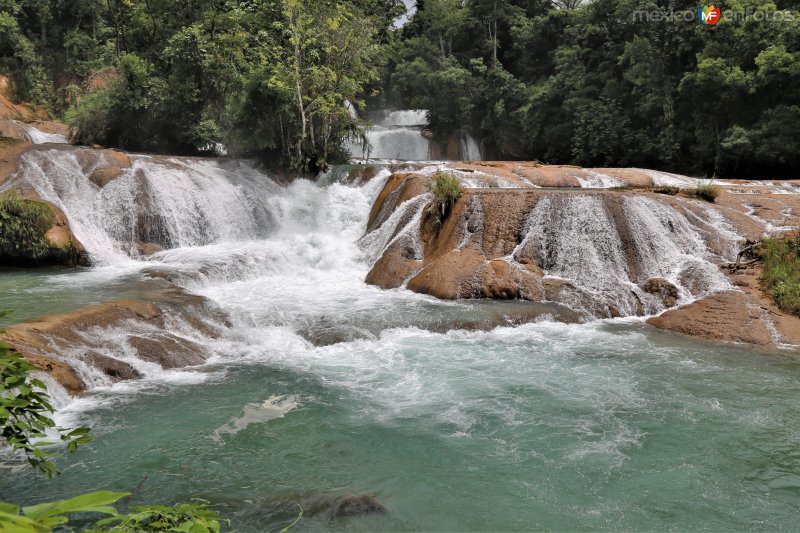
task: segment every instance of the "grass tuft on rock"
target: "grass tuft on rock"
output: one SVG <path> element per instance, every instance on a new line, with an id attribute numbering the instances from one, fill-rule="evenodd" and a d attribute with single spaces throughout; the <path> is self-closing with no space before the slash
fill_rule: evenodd
<path id="1" fill-rule="evenodd" d="M 713 179 L 706 181 L 696 189 L 686 189 L 685 192 L 688 196 L 697 198 L 712 203 L 714 203 L 716 199 L 720 194 L 721 188 L 715 184 Z"/>
<path id="2" fill-rule="evenodd" d="M 763 278 L 769 292 L 778 305 L 783 311 L 800 316 L 800 234 L 790 238 L 783 238 L 767 239 L 763 242 L 762 251 L 764 265 Z"/>
<path id="3" fill-rule="evenodd" d="M 434 176 L 428 187 L 434 198 L 426 210 L 427 213 L 436 217 L 436 222 L 439 226 L 447 216 L 451 209 L 462 193 L 462 189 L 459 180 L 451 174 L 441 171 L 437 171 Z"/>
<path id="4" fill-rule="evenodd" d="M 25 142 L 21 140 L 16 138 L 3 136 L 0 136 L 0 147 L 15 145 L 24 143 Z"/>
<path id="5" fill-rule="evenodd" d="M 653 186 L 652 190 L 656 193 L 668 195 L 673 196 L 677 195 L 680 191 L 679 187 L 673 186 Z"/>

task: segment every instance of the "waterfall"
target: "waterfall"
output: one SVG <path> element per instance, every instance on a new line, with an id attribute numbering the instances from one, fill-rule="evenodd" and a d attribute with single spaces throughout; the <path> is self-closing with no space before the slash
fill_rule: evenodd
<path id="1" fill-rule="evenodd" d="M 33 125 L 16 121 L 12 121 L 22 128 L 28 141 L 34 144 L 45 144 L 47 143 L 62 144 L 70 143 L 67 137 L 61 134 L 49 133 L 42 131 Z"/>
<path id="2" fill-rule="evenodd" d="M 696 227 L 682 214 L 670 206 L 648 197 L 636 196 L 623 197 L 621 208 L 608 202 L 601 194 L 544 196 L 530 213 L 524 232 L 525 237 L 511 255 L 513 261 L 536 262 L 548 276 L 568 280 L 583 294 L 569 303 L 586 309 L 596 305 L 604 306 L 613 305 L 624 315 L 637 315 L 654 313 L 664 309 L 664 305 L 641 288 L 641 284 L 652 278 L 663 279 L 675 286 L 682 304 L 714 292 L 731 288 L 730 284 L 715 263 L 732 257 L 716 257 L 706 244 L 700 228 Z"/>
<path id="3" fill-rule="evenodd" d="M 427 126 L 428 124 L 427 110 L 411 109 L 413 110 L 404 110 L 388 111 L 384 112 L 385 115 L 378 125 L 386 127 L 399 126 L 404 126 L 408 127 L 413 126 L 420 127 Z"/>
<path id="4" fill-rule="evenodd" d="M 123 291 L 124 297 L 158 302 L 164 317 L 155 320 L 134 316 L 93 327 L 83 325 L 72 334 L 44 334 L 55 358 L 68 361 L 89 389 L 109 386 L 113 381 L 103 369 L 114 365 L 129 366 L 144 379 L 173 380 L 204 380 L 202 373 L 163 367 L 148 354 L 170 352 L 177 358 L 192 356 L 191 365 L 211 357 L 218 342 L 223 353 L 232 350 L 231 325 L 262 331 L 269 324 L 317 332 L 307 322 L 328 320 L 326 306 L 336 305 L 336 298 L 360 298 L 360 292 L 375 292 L 363 283 L 368 264 L 357 240 L 364 235 L 371 206 L 390 173 L 384 169 L 361 187 L 335 182 L 323 185 L 302 178 L 283 186 L 246 163 L 222 162 L 212 159 L 131 155 L 131 166 L 101 188 L 91 180 L 95 171 L 110 164 L 102 151 L 71 147 L 64 149 L 32 150 L 22 156 L 18 171 L 11 177 L 12 187 L 29 190 L 63 210 L 75 235 L 84 245 L 96 265 L 92 269 L 55 275 L 48 290 L 63 291 L 75 286 L 98 293 Z M 165 249 L 143 258 L 132 249 L 137 240 L 156 243 Z M 291 334 L 295 342 L 306 342 Z"/>
<path id="5" fill-rule="evenodd" d="M 96 185 L 91 178 L 93 171 L 108 164 L 104 154 L 85 149 L 32 151 L 22 156 L 18 170 L 13 179 L 15 187 L 31 187 L 43 199 L 55 204 L 66 214 L 73 232 L 89 253 L 94 263 L 107 264 L 126 262 L 132 245 L 137 242 L 153 243 L 165 248 L 200 246 L 225 241 L 245 241 L 263 236 L 275 223 L 278 206 L 274 205 L 276 192 L 283 189 L 266 175 L 243 163 L 224 163 L 209 159 L 131 156 L 132 165 L 103 187 Z"/>
<path id="6" fill-rule="evenodd" d="M 427 161 L 433 159 L 434 154 L 430 132 L 424 130 L 428 125 L 428 111 L 420 109 L 409 109 L 405 110 L 380 110 L 374 113 L 375 124 L 366 130 L 366 145 L 352 143 L 349 149 L 352 158 L 356 160 L 367 159 L 405 161 Z M 460 160 L 475 161 L 482 159 L 479 146 L 471 135 L 465 134 L 460 137 Z M 450 157 L 459 158 L 455 153 L 449 153 Z"/>
<path id="7" fill-rule="evenodd" d="M 360 240 L 374 266 L 370 279 L 383 279 L 381 286 L 403 286 L 417 276 L 444 276 L 439 287 L 446 283 L 474 287 L 465 293 L 459 289 L 452 297 L 473 297 L 483 293 L 487 264 L 500 260 L 507 262 L 515 275 L 501 282 L 519 289 L 521 297 L 564 304 L 587 317 L 636 316 L 655 314 L 675 305 L 684 304 L 733 287 L 718 266 L 734 260 L 741 238 L 718 211 L 704 205 L 699 214 L 650 197 L 596 192 L 560 192 L 538 193 L 529 208 L 518 210 L 521 194 L 504 204 L 498 195 L 484 195 L 475 189 L 471 202 L 447 233 L 423 236 L 431 254 L 418 245 L 420 222 L 414 215 L 420 205 L 424 206 L 429 195 L 422 193 L 394 207 L 391 213 L 382 213 L 382 223 Z M 451 275 L 442 273 L 449 270 L 448 256 L 438 243 L 459 242 L 454 250 L 469 252 L 464 266 Z M 519 242 L 497 240 L 496 235 L 516 235 Z M 481 201 L 491 199 L 492 210 L 485 211 Z M 409 265 L 408 260 L 418 261 L 417 266 Z"/>
<path id="8" fill-rule="evenodd" d="M 462 157 L 467 161 L 479 161 L 482 159 L 480 149 L 474 138 L 468 134 L 462 135 L 461 144 Z"/>
<path id="9" fill-rule="evenodd" d="M 421 161 L 430 159 L 430 141 L 423 136 L 420 130 L 412 127 L 389 127 L 373 126 L 367 132 L 366 137 L 370 147 L 369 159 L 394 160 L 408 160 Z"/>
<path id="10" fill-rule="evenodd" d="M 350 101 L 346 99 L 344 102 L 344 105 L 348 112 L 349 116 L 353 119 L 359 119 L 357 111 L 353 105 Z"/>
<path id="11" fill-rule="evenodd" d="M 623 315 L 637 315 L 638 298 L 635 283 L 631 282 L 625 250 L 614 219 L 607 210 L 601 197 L 593 195 L 544 197 L 536 205 L 530 214 L 525 229 L 525 237 L 512 254 L 513 261 L 526 262 L 532 260 L 539 265 L 547 276 L 572 282 L 584 295 L 564 302 L 577 309 L 585 309 L 596 304 L 617 306 Z"/>
<path id="12" fill-rule="evenodd" d="M 354 159 L 400 160 L 430 160 L 431 143 L 429 139 L 423 135 L 422 128 L 427 125 L 427 110 L 401 110 L 399 111 L 386 111 L 380 112 L 383 116 L 376 125 L 369 127 L 366 133 L 367 147 L 355 142 L 350 148 L 350 153 Z"/>

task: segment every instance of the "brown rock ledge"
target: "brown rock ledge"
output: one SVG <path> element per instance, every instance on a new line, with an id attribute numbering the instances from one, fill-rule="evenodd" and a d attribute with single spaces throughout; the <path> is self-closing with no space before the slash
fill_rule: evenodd
<path id="1" fill-rule="evenodd" d="M 125 343 L 139 360 L 155 363 L 166 369 L 179 368 L 203 363 L 207 356 L 205 349 L 196 343 L 167 330 L 164 313 L 180 313 L 199 335 L 214 336 L 215 332 L 206 324 L 182 311 L 202 302 L 203 298 L 179 294 L 168 298 L 182 307 L 177 308 L 136 300 L 120 300 L 105 302 L 64 314 L 48 316 L 29 322 L 8 327 L 0 339 L 22 354 L 24 358 L 37 368 L 49 374 L 71 394 L 78 395 L 86 391 L 87 385 L 80 368 L 84 365 L 100 370 L 112 381 L 141 378 L 141 373 L 124 361 L 104 354 L 120 351 Z M 110 341 L 92 333 L 96 329 L 106 329 L 114 327 L 126 328 L 127 333 L 125 341 Z M 141 326 L 131 328 L 132 323 Z"/>

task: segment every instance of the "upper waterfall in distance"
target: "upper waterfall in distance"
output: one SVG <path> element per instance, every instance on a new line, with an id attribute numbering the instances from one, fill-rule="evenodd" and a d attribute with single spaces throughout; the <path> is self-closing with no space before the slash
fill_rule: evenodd
<path id="1" fill-rule="evenodd" d="M 374 124 L 366 130 L 366 143 L 352 142 L 349 149 L 352 159 L 359 161 L 371 160 L 410 161 L 425 161 L 445 159 L 481 160 L 480 148 L 474 138 L 467 134 L 461 135 L 458 142 L 460 154 L 447 154 L 447 150 L 436 150 L 429 131 L 425 131 L 429 123 L 428 110 L 418 109 L 393 110 L 383 109 L 372 113 Z M 350 103 L 345 104 L 353 117 L 356 112 Z M 450 157 L 443 157 L 439 154 L 450 155 Z"/>

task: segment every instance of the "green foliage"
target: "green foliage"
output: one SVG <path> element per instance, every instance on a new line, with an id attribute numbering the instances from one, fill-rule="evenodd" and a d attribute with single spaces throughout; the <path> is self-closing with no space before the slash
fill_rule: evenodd
<path id="1" fill-rule="evenodd" d="M 704 181 L 697 189 L 687 189 L 683 191 L 687 196 L 694 197 L 712 203 L 714 203 L 721 191 L 720 187 L 714 183 L 714 179 Z"/>
<path id="2" fill-rule="evenodd" d="M 53 215 L 51 210 L 46 204 L 30 200 L 19 199 L 13 190 L 0 196 L 0 258 L 15 260 L 38 260 L 53 254 L 52 246 L 44 236 L 53 223 Z"/>
<path id="3" fill-rule="evenodd" d="M 391 47 L 390 61 L 384 77 L 389 103 L 397 107 L 427 107 L 435 137 L 444 138 L 454 129 L 469 130 L 487 150 L 486 156 L 499 159 L 535 159 L 551 163 L 593 166 L 635 166 L 725 177 L 795 177 L 800 169 L 800 137 L 794 133 L 800 117 L 800 16 L 797 4 L 735 3 L 723 7 L 723 11 L 741 10 L 740 17 L 723 20 L 712 28 L 701 27 L 695 20 L 655 21 L 636 19 L 635 12 L 696 10 L 697 4 L 617 0 L 530 2 L 515 0 L 425 0 Z M 783 15 L 781 20 L 764 20 L 771 15 Z"/>
<path id="4" fill-rule="evenodd" d="M 68 109 L 65 114 L 65 120 L 73 129 L 75 133 L 73 140 L 80 144 L 98 144 L 105 145 L 108 141 L 108 130 L 111 126 L 110 113 L 111 101 L 109 91 L 101 90 L 96 92 L 79 97 L 73 106 Z"/>
<path id="5" fill-rule="evenodd" d="M 94 527 L 83 530 L 96 533 L 144 533 L 174 531 L 193 533 L 219 533 L 222 524 L 229 524 L 228 520 L 222 520 L 217 512 L 208 509 L 208 502 L 197 500 L 193 503 L 180 503 L 171 507 L 162 505 L 131 506 L 128 513 L 120 513 L 112 504 L 131 494 L 109 491 L 98 491 L 80 495 L 73 498 L 23 507 L 7 503 L 0 502 L 0 530 L 21 533 L 42 533 L 69 527 L 69 521 L 75 515 L 107 515 L 95 523 Z"/>
<path id="6" fill-rule="evenodd" d="M 429 190 L 433 195 L 433 199 L 426 209 L 426 213 L 435 217 L 437 225 L 441 225 L 455 203 L 462 194 L 462 189 L 459 180 L 450 174 L 445 172 L 440 171 L 435 174 L 433 179 L 428 185 Z"/>
<path id="7" fill-rule="evenodd" d="M 768 239 L 764 241 L 762 249 L 764 264 L 763 278 L 773 298 L 782 310 L 800 316 L 800 234 L 791 238 L 775 239 Z"/>
<path id="8" fill-rule="evenodd" d="M 190 533 L 219 533 L 222 524 L 229 524 L 228 520 L 221 520 L 219 514 L 215 511 L 208 509 L 208 502 L 197 499 L 192 503 L 180 503 L 171 507 L 163 505 L 133 506 L 130 513 L 117 515 L 101 520 L 97 523 L 98 531 L 113 533 L 157 532 L 164 531 L 180 531 Z"/>
<path id="9" fill-rule="evenodd" d="M 256 18 L 250 31 L 257 32 L 258 44 L 253 50 L 255 56 L 245 75 L 245 89 L 242 96 L 231 105 L 233 132 L 227 139 L 236 152 L 278 156 L 292 168 L 307 170 L 321 168 L 343 156 L 346 142 L 362 134 L 364 124 L 352 119 L 344 105 L 345 99 L 358 105 L 368 85 L 376 81 L 379 53 L 375 20 L 365 16 L 354 2 L 313 2 L 309 0 L 284 0 L 279 11 L 265 20 Z"/>
<path id="10" fill-rule="evenodd" d="M 279 161 L 296 169 L 315 169 L 347 156 L 348 141 L 363 135 L 365 124 L 351 118 L 343 103 L 347 100 L 361 106 L 364 94 L 376 88 L 377 68 L 383 57 L 378 44 L 389 40 L 394 19 L 405 10 L 402 0 L 282 0 L 271 2 L 246 0 L 176 3 L 168 0 L 89 2 L 54 0 L 4 0 L 0 21 L 0 71 L 11 76 L 17 97 L 48 105 L 75 128 L 75 141 L 84 144 L 99 144 L 132 150 L 191 154 L 208 152 L 215 143 L 224 143 L 232 155 L 258 156 Z"/>
<path id="11" fill-rule="evenodd" d="M 106 491 L 98 491 L 81 495 L 73 498 L 23 507 L 11 504 L 0 502 L 0 530 L 22 533 L 38 533 L 49 532 L 68 523 L 71 515 L 88 513 L 110 515 L 114 516 L 118 515 L 117 509 L 110 505 L 129 494 Z"/>
<path id="12" fill-rule="evenodd" d="M 0 136 L 0 146 L 7 146 L 12 145 L 21 144 L 25 141 L 11 137 Z"/>
<path id="13" fill-rule="evenodd" d="M 71 430 L 58 427 L 50 416 L 54 411 L 43 382 L 28 375 L 35 368 L 7 345 L 0 343 L 0 447 L 9 447 L 14 450 L 23 452 L 31 466 L 49 478 L 60 472 L 49 459 L 61 454 L 46 450 L 52 443 L 45 440 L 56 434 L 61 441 L 66 443 L 68 452 L 75 452 L 79 445 L 90 441 L 89 428 L 82 427 Z M 9 311 L 1 311 L 0 317 L 5 316 Z"/>

